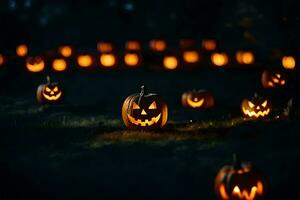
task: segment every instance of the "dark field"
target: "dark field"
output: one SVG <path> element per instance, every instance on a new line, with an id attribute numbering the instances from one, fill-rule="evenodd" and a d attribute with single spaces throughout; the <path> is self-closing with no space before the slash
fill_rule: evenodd
<path id="1" fill-rule="evenodd" d="M 13 79 L 7 79 L 5 85 L 1 86 L 0 109 L 0 154 L 1 158 L 0 165 L 0 199 L 202 199 L 209 200 L 216 199 L 213 189 L 214 177 L 221 166 L 232 163 L 232 154 L 237 153 L 243 160 L 251 162 L 261 170 L 270 182 L 267 200 L 297 199 L 300 168 L 299 124 L 300 118 L 299 108 L 295 107 L 291 116 L 285 119 L 276 117 L 281 115 L 289 99 L 293 97 L 296 89 L 291 83 L 286 89 L 273 91 L 264 91 L 260 89 L 260 70 L 207 70 L 175 72 L 139 71 L 111 71 L 75 72 L 71 74 L 57 75 L 51 77 L 63 84 L 66 93 L 64 101 L 58 105 L 37 105 L 35 98 L 35 90 L 39 84 L 45 82 L 45 75 L 28 75 Z M 167 127 L 158 131 L 130 131 L 124 127 L 121 117 L 121 105 L 128 95 L 138 92 L 142 84 L 146 85 L 150 92 L 157 92 L 168 102 L 170 114 Z M 240 103 L 243 98 L 252 96 L 255 91 L 272 99 L 274 108 L 272 115 L 265 121 L 249 121 L 242 118 L 240 112 Z M 194 88 L 212 91 L 216 99 L 216 108 L 204 111 L 193 111 L 183 109 L 180 104 L 181 93 Z M 1 78 L 5 80 L 10 72 L 2 71 Z"/>

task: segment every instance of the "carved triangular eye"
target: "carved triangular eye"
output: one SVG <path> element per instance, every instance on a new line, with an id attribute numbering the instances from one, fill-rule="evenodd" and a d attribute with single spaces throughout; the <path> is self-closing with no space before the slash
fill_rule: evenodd
<path id="1" fill-rule="evenodd" d="M 250 108 L 256 107 L 255 106 L 252 102 L 248 101 L 248 104 Z"/>
<path id="2" fill-rule="evenodd" d="M 281 78 L 281 75 L 280 74 L 276 74 L 277 77 L 280 78 Z"/>
<path id="3" fill-rule="evenodd" d="M 53 90 L 54 92 L 58 92 L 59 91 L 57 85 Z"/>
<path id="4" fill-rule="evenodd" d="M 51 89 L 47 87 L 46 86 L 46 90 L 45 88 L 46 92 L 51 92 Z"/>
<path id="5" fill-rule="evenodd" d="M 261 105 L 264 107 L 268 106 L 267 105 L 267 100 L 265 100 Z"/>
<path id="6" fill-rule="evenodd" d="M 133 103 L 133 109 L 140 109 L 139 105 L 134 102 Z"/>
<path id="7" fill-rule="evenodd" d="M 279 79 L 275 78 L 273 78 L 274 83 L 279 83 Z"/>
<path id="8" fill-rule="evenodd" d="M 157 106 L 155 100 L 149 107 L 148 109 L 157 109 Z"/>

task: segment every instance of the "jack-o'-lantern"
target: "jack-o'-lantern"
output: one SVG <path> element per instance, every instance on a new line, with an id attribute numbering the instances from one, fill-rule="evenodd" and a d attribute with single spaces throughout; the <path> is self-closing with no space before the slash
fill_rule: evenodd
<path id="1" fill-rule="evenodd" d="M 67 68 L 67 64 L 66 60 L 65 60 L 61 58 L 56 58 L 58 59 L 54 59 L 52 63 L 52 67 L 54 71 L 61 72 L 66 70 Z"/>
<path id="2" fill-rule="evenodd" d="M 181 49 L 188 49 L 195 48 L 196 44 L 195 40 L 191 39 L 181 39 L 179 43 Z"/>
<path id="3" fill-rule="evenodd" d="M 3 66 L 5 63 L 5 58 L 3 54 L 0 54 L 0 66 Z"/>
<path id="4" fill-rule="evenodd" d="M 286 75 L 282 72 L 276 70 L 274 71 L 268 70 L 264 70 L 261 77 L 261 81 L 264 88 L 280 88 L 285 86 L 287 81 Z"/>
<path id="5" fill-rule="evenodd" d="M 229 60 L 228 55 L 225 53 L 213 53 L 211 56 L 211 61 L 214 65 L 218 67 L 222 67 L 228 64 Z"/>
<path id="6" fill-rule="evenodd" d="M 104 53 L 112 52 L 113 50 L 113 44 L 109 42 L 107 42 L 101 41 L 103 42 L 99 42 L 97 45 L 97 48 L 99 52 Z"/>
<path id="7" fill-rule="evenodd" d="M 153 51 L 158 52 L 162 52 L 166 50 L 167 46 L 167 45 L 166 41 L 165 41 L 161 39 L 153 39 L 155 40 L 151 40 L 150 43 L 150 49 Z"/>
<path id="8" fill-rule="evenodd" d="M 258 97 L 258 96 L 256 93 L 252 99 L 244 99 L 241 104 L 241 110 L 244 116 L 251 119 L 257 119 L 266 117 L 271 113 L 272 107 L 270 100 L 267 99 L 262 97 Z"/>
<path id="9" fill-rule="evenodd" d="M 242 163 L 235 157 L 233 165 L 227 165 L 220 169 L 215 179 L 215 191 L 217 195 L 220 200 L 258 200 L 263 199 L 266 193 L 267 187 L 267 183 L 265 179 L 258 170 L 251 165 L 246 163 Z"/>
<path id="10" fill-rule="evenodd" d="M 37 101 L 40 103 L 56 103 L 62 100 L 63 96 L 63 92 L 61 86 L 57 83 L 52 83 L 49 76 L 47 76 L 47 82 L 46 84 L 42 84 L 38 87 L 37 92 Z"/>
<path id="11" fill-rule="evenodd" d="M 125 49 L 129 51 L 140 51 L 141 49 L 141 45 L 139 41 L 131 40 L 129 41 L 127 41 L 125 45 Z"/>
<path id="12" fill-rule="evenodd" d="M 127 52 L 129 53 L 125 53 L 124 58 L 124 62 L 126 66 L 132 67 L 136 67 L 140 65 L 141 61 L 141 59 L 142 59 L 140 54 L 133 52 Z"/>
<path id="13" fill-rule="evenodd" d="M 43 58 L 39 56 L 35 56 L 37 57 L 28 57 L 26 60 L 26 67 L 28 71 L 35 73 L 43 71 L 45 67 L 45 62 Z"/>
<path id="14" fill-rule="evenodd" d="M 92 55 L 86 54 L 81 54 L 83 55 L 79 55 L 77 58 L 77 62 L 79 66 L 79 67 L 86 68 L 90 67 L 92 66 L 94 61 Z"/>
<path id="15" fill-rule="evenodd" d="M 194 64 L 199 62 L 200 58 L 199 54 L 198 52 L 193 50 L 188 50 L 190 51 L 184 51 L 183 54 L 183 59 L 185 63 L 190 64 Z"/>
<path id="16" fill-rule="evenodd" d="M 146 93 L 145 87 L 143 85 L 141 88 L 141 92 L 136 94 L 131 95 L 127 97 L 123 104 L 122 111 L 122 116 L 125 126 L 131 128 L 138 128 L 142 129 L 163 127 L 167 123 L 168 115 L 168 110 L 167 105 L 158 94 L 150 93 Z"/>
<path id="17" fill-rule="evenodd" d="M 17 46 L 16 49 L 16 54 L 20 57 L 25 57 L 28 53 L 28 46 L 25 44 L 21 44 Z"/>
<path id="18" fill-rule="evenodd" d="M 217 44 L 215 40 L 213 39 L 204 39 L 202 42 L 202 48 L 207 51 L 213 51 L 217 48 Z"/>
<path id="19" fill-rule="evenodd" d="M 178 60 L 176 56 L 166 55 L 163 59 L 163 65 L 166 69 L 171 70 L 173 70 L 177 68 L 178 66 Z"/>
<path id="20" fill-rule="evenodd" d="M 242 50 L 236 52 L 236 59 L 238 63 L 242 65 L 246 65 L 253 64 L 255 60 L 255 56 L 254 56 L 253 52 L 249 51 L 240 51 Z"/>
<path id="21" fill-rule="evenodd" d="M 73 48 L 70 46 L 67 45 L 65 46 L 60 47 L 58 51 L 60 52 L 58 53 L 62 55 L 62 56 L 67 58 L 72 56 L 73 52 Z"/>
<path id="22" fill-rule="evenodd" d="M 115 66 L 117 61 L 117 60 L 116 56 L 112 53 L 103 53 L 105 54 L 101 54 L 100 57 L 100 65 L 106 68 L 111 68 Z"/>
<path id="23" fill-rule="evenodd" d="M 191 90 L 193 91 L 188 91 L 182 94 L 181 100 L 184 107 L 194 109 L 204 109 L 213 107 L 215 103 L 214 96 L 213 98 L 212 94 L 204 90 Z"/>
<path id="24" fill-rule="evenodd" d="M 292 56 L 283 56 L 282 59 L 282 65 L 285 69 L 292 70 L 296 67 L 296 59 Z"/>

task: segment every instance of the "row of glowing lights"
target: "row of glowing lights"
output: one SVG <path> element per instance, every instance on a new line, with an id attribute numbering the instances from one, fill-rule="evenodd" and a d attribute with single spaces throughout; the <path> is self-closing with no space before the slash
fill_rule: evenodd
<path id="1" fill-rule="evenodd" d="M 124 62 L 127 67 L 138 67 L 142 62 L 142 57 L 140 53 L 141 49 L 141 44 L 137 41 L 128 41 L 125 46 L 126 50 L 128 51 L 124 56 Z M 113 52 L 113 45 L 108 42 L 99 42 L 97 46 L 98 51 L 101 53 L 99 60 L 101 66 L 108 68 L 116 67 L 117 61 L 117 57 Z M 67 58 L 71 57 L 75 50 L 70 46 L 62 46 L 57 50 L 61 57 L 53 59 L 52 64 L 53 70 L 58 72 L 67 70 Z M 26 68 L 31 72 L 42 72 L 45 68 L 45 61 L 42 57 L 38 56 L 36 57 L 28 57 L 26 60 Z M 235 58 L 238 64 L 245 65 L 250 65 L 255 63 L 255 56 L 253 52 L 249 51 L 240 51 L 242 50 L 236 52 Z M 218 67 L 222 67 L 229 64 L 229 56 L 224 52 L 212 52 L 210 59 L 212 64 Z M 182 52 L 182 57 L 185 64 L 196 64 L 200 62 L 201 56 L 197 50 L 191 50 L 187 49 Z M 179 66 L 179 60 L 177 56 L 173 55 L 165 55 L 162 61 L 163 68 L 170 70 L 176 70 Z M 77 56 L 76 60 L 78 65 L 83 68 L 89 68 L 95 63 L 92 54 L 82 54 Z M 168 46 L 164 40 L 152 40 L 149 45 L 151 50 L 154 52 L 164 52 Z M 286 69 L 294 69 L 296 66 L 296 59 L 292 56 L 282 56 L 282 66 Z M 214 51 L 216 48 L 216 42 L 213 40 L 203 40 L 202 45 L 203 49 L 207 51 Z M 16 47 L 16 53 L 18 57 L 26 57 L 28 54 L 28 47 L 26 44 L 22 44 Z M 6 60 L 4 56 L 0 52 L 0 66 L 4 64 Z M 189 46 L 182 43 L 181 47 Z"/>

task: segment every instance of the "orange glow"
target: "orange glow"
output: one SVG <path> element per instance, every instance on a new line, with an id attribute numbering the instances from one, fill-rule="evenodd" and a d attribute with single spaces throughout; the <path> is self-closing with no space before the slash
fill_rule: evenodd
<path id="1" fill-rule="evenodd" d="M 126 50 L 137 51 L 141 50 L 141 46 L 140 42 L 136 41 L 127 41 L 125 46 Z"/>
<path id="2" fill-rule="evenodd" d="M 195 51 L 185 51 L 183 54 L 183 58 L 186 63 L 197 63 L 199 60 L 199 53 Z"/>
<path id="3" fill-rule="evenodd" d="M 39 57 L 30 57 L 26 59 L 26 67 L 28 70 L 29 71 L 35 73 L 43 71 L 45 67 L 45 63 L 43 59 L 42 58 L 38 56 Z"/>
<path id="4" fill-rule="evenodd" d="M 97 44 L 97 48 L 99 52 L 103 53 L 107 52 L 111 52 L 113 49 L 113 45 L 109 42 L 100 42 Z"/>
<path id="5" fill-rule="evenodd" d="M 221 184 L 220 188 L 219 189 L 220 196 L 221 196 L 223 200 L 228 200 L 229 198 L 226 192 L 224 184 Z"/>
<path id="6" fill-rule="evenodd" d="M 296 61 L 294 57 L 292 56 L 284 56 L 282 59 L 282 65 L 285 69 L 289 69 L 291 70 L 295 68 L 296 66 Z"/>
<path id="7" fill-rule="evenodd" d="M 77 62 L 79 66 L 85 68 L 90 67 L 93 63 L 93 59 L 91 55 L 79 55 L 77 59 Z"/>
<path id="8" fill-rule="evenodd" d="M 2 66 L 4 64 L 5 60 L 4 56 L 1 54 L 0 55 L 0 66 Z"/>
<path id="9" fill-rule="evenodd" d="M 162 52 L 166 50 L 167 46 L 166 42 L 163 40 L 151 40 L 150 43 L 150 47 L 153 51 Z"/>
<path id="10" fill-rule="evenodd" d="M 181 39 L 179 43 L 180 47 L 183 49 L 194 48 L 195 46 L 195 40 L 191 39 Z"/>
<path id="11" fill-rule="evenodd" d="M 205 39 L 202 41 L 202 45 L 203 49 L 204 49 L 208 51 L 212 51 L 216 49 L 217 45 L 215 40 L 211 39 Z"/>
<path id="12" fill-rule="evenodd" d="M 140 60 L 139 56 L 135 53 L 127 53 L 126 55 L 125 53 L 124 60 L 125 64 L 129 66 L 134 66 L 138 65 Z"/>
<path id="13" fill-rule="evenodd" d="M 255 58 L 253 53 L 249 51 L 238 51 L 236 54 L 236 59 L 239 64 L 250 64 L 254 63 Z"/>
<path id="14" fill-rule="evenodd" d="M 108 67 L 113 67 L 116 63 L 116 59 L 115 55 L 111 54 L 103 54 L 101 55 L 100 56 L 100 64 L 105 67 L 110 68 Z"/>
<path id="15" fill-rule="evenodd" d="M 59 52 L 62 56 L 66 57 L 70 57 L 72 55 L 73 51 L 71 46 L 63 46 L 59 48 Z"/>
<path id="16" fill-rule="evenodd" d="M 65 60 L 63 59 L 54 59 L 52 63 L 52 68 L 56 71 L 65 71 L 67 67 L 67 64 Z"/>
<path id="17" fill-rule="evenodd" d="M 178 61 L 176 57 L 174 56 L 165 56 L 163 60 L 163 64 L 166 69 L 173 70 L 177 68 L 178 66 Z"/>
<path id="18" fill-rule="evenodd" d="M 21 57 L 25 57 L 28 53 L 28 48 L 26 44 L 22 44 L 16 47 L 16 54 Z"/>
<path id="19" fill-rule="evenodd" d="M 211 59 L 212 63 L 217 66 L 220 67 L 221 67 L 228 64 L 229 61 L 228 58 L 227 54 L 223 53 L 214 53 L 213 55 L 212 53 Z"/>

